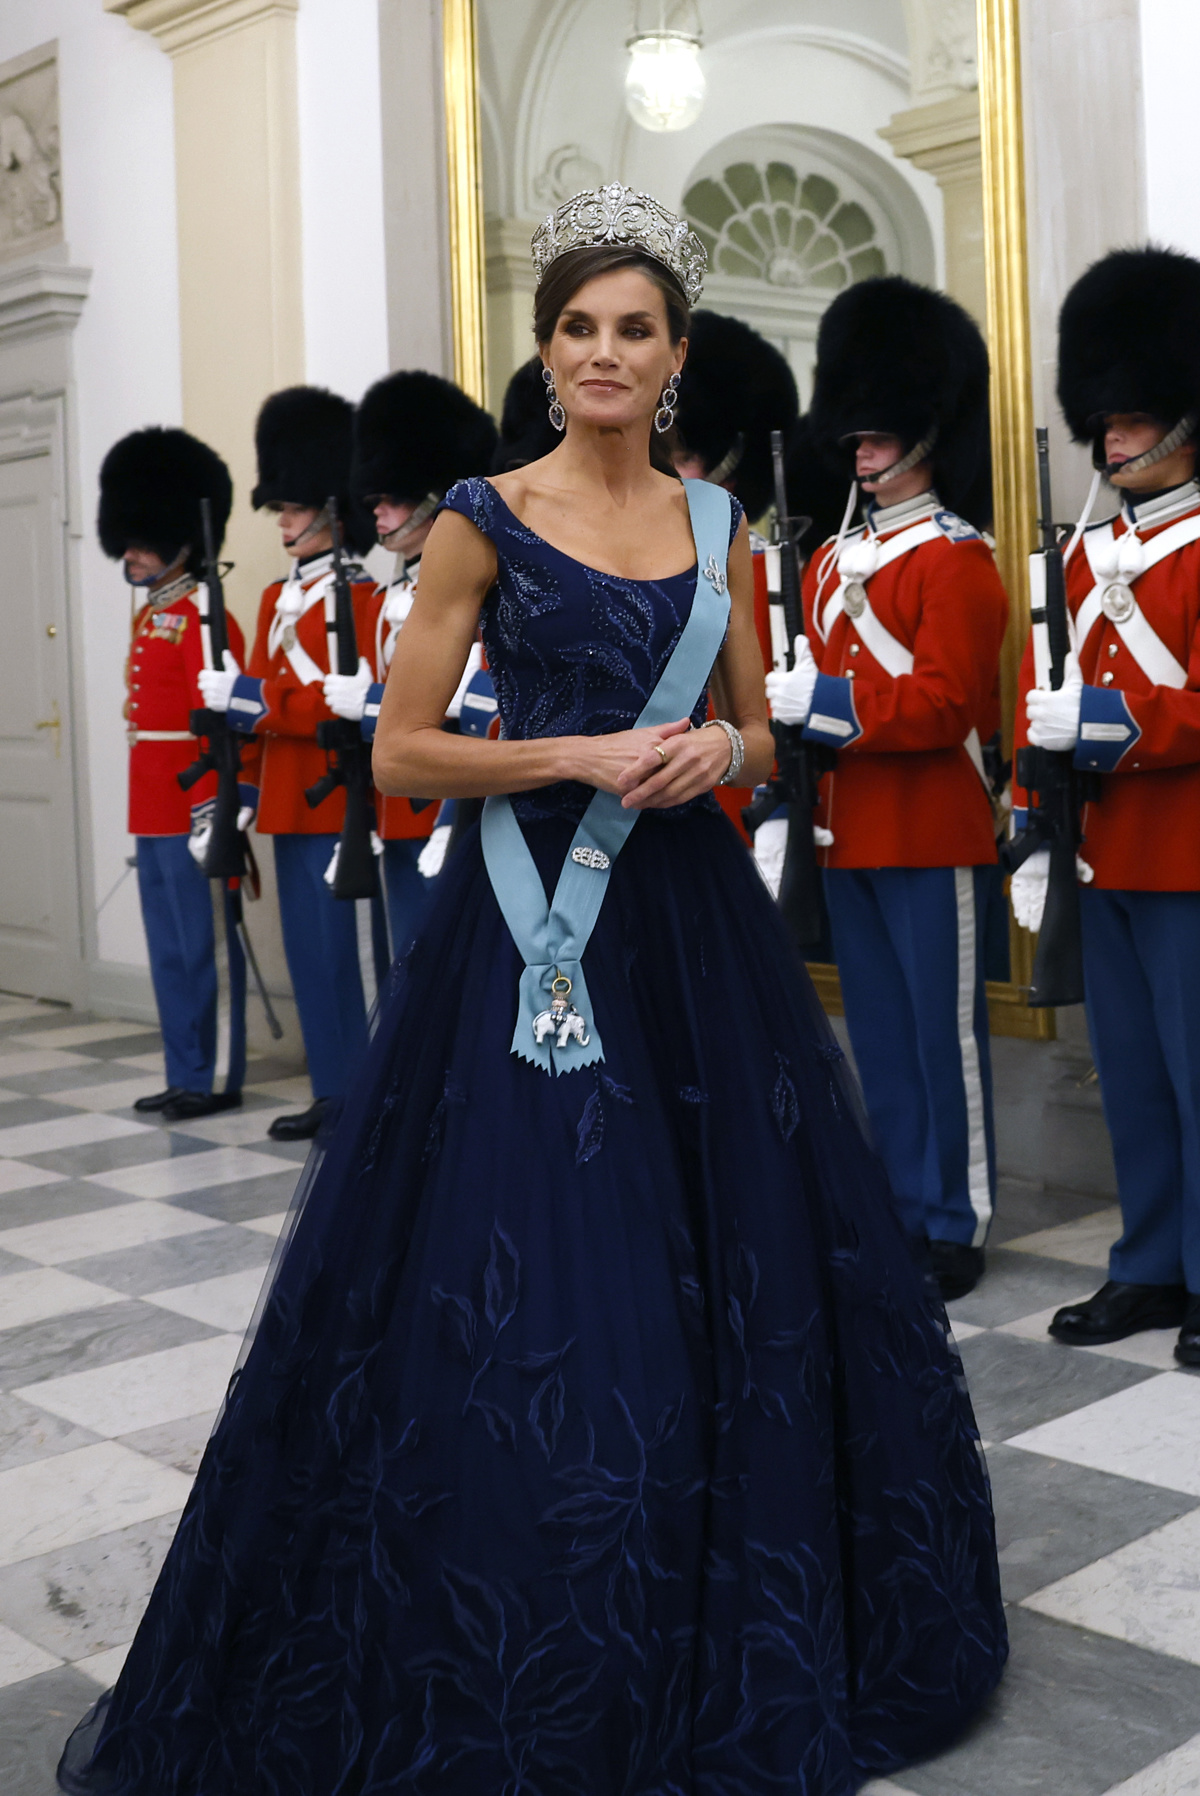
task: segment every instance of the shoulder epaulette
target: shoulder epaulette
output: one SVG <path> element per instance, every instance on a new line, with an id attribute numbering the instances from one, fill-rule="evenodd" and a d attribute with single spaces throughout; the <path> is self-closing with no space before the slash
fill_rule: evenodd
<path id="1" fill-rule="evenodd" d="M 976 528 L 953 512 L 942 508 L 933 514 L 933 522 L 947 540 L 955 543 L 981 540 L 981 534 Z"/>

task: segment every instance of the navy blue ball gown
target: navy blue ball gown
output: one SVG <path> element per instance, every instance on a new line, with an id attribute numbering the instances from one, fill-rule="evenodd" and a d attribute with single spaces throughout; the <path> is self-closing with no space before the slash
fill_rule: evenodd
<path id="1" fill-rule="evenodd" d="M 510 1053 L 520 963 L 485 874 L 476 825 L 443 874 L 427 925 L 381 997 L 371 1046 L 335 1128 L 311 1157 L 257 1323 L 120 1681 L 72 1736 L 59 1771 L 62 1788 L 87 1796 L 838 1796 L 950 1741 L 997 1683 L 1007 1653 L 986 1468 L 943 1312 L 910 1255 L 836 1044 L 751 858 L 709 797 L 674 812 L 643 815 L 616 865 L 584 965 L 607 1056 L 598 1066 L 553 1078 Z M 484 480 L 457 486 L 448 499 L 496 543 L 500 574 L 483 610 L 485 642 L 508 736 L 611 731 L 632 722 L 670 654 L 691 605 L 696 573 L 639 583 L 589 571 L 523 527 Z M 566 784 L 515 801 L 549 892 L 589 792 Z"/>

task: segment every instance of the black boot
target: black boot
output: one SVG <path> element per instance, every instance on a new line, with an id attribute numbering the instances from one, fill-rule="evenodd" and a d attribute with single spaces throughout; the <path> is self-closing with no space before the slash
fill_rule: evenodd
<path id="1" fill-rule="evenodd" d="M 1200 1295 L 1188 1294 L 1187 1308 L 1180 1334 L 1174 1351 L 1176 1360 L 1182 1365 L 1200 1367 Z"/>
<path id="2" fill-rule="evenodd" d="M 167 1105 L 184 1094 L 184 1088 L 171 1086 L 164 1090 L 135 1100 L 132 1108 L 141 1113 L 155 1113 L 164 1110 Z"/>
<path id="3" fill-rule="evenodd" d="M 278 1116 L 269 1126 L 268 1135 L 273 1139 L 281 1141 L 298 1141 L 312 1139 L 318 1134 L 331 1100 L 324 1098 L 317 1098 L 305 1113 Z"/>
<path id="4" fill-rule="evenodd" d="M 1182 1286 L 1130 1284 L 1109 1280 L 1091 1299 L 1059 1309 L 1047 1329 L 1053 1338 L 1064 1343 L 1083 1346 L 1109 1344 L 1146 1330 L 1180 1326 L 1184 1321 L 1189 1297 Z"/>
<path id="5" fill-rule="evenodd" d="M 949 1302 L 966 1295 L 974 1289 L 983 1273 L 985 1264 L 983 1248 L 932 1238 L 929 1242 L 929 1256 L 933 1273 L 944 1301 Z"/>
<path id="6" fill-rule="evenodd" d="M 240 1107 L 242 1103 L 242 1091 L 221 1093 L 185 1091 L 179 1093 L 161 1108 L 163 1119 L 168 1122 L 178 1122 L 198 1119 Z"/>

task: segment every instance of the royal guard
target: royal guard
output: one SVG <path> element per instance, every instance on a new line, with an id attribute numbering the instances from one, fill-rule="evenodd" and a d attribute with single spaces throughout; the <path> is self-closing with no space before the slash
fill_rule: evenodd
<path id="1" fill-rule="evenodd" d="M 201 570 L 204 547 L 201 500 L 208 499 L 215 545 L 220 547 L 231 508 L 232 486 L 227 466 L 213 450 L 181 429 L 152 427 L 127 435 L 108 452 L 100 471 L 98 535 L 105 554 L 123 560 L 126 579 L 137 594 L 128 663 L 129 829 L 136 839 L 139 892 L 165 1057 L 167 1088 L 137 1100 L 135 1110 L 160 1113 L 166 1122 L 185 1122 L 240 1105 L 245 1066 L 245 962 L 236 926 L 232 893 L 221 885 L 229 980 L 229 1034 L 223 1090 L 213 1090 L 219 1058 L 218 981 L 213 894 L 197 855 L 188 849 L 203 843 L 216 792 L 216 775 L 208 772 L 185 792 L 178 778 L 194 764 L 205 746 L 191 733 L 190 716 L 203 707 L 200 683 L 207 661 Z M 258 795 L 249 776 L 241 788 L 243 828 L 251 819 Z M 244 644 L 235 619 L 227 619 L 235 654 L 241 656 Z"/>
<path id="2" fill-rule="evenodd" d="M 1037 688 L 1032 641 L 1023 665 L 1016 740 L 1074 756 L 1075 767 L 1092 788 L 1083 809 L 1079 899 L 1088 1025 L 1115 1159 L 1123 1229 L 1109 1256 L 1109 1279 L 1090 1300 L 1058 1310 L 1048 1332 L 1059 1341 L 1083 1346 L 1114 1342 L 1148 1328 L 1180 1328 L 1174 1355 L 1184 1365 L 1200 1366 L 1200 1005 L 1200 491 L 1196 479 L 1196 433 L 1200 417 L 1200 262 L 1175 251 L 1147 248 L 1112 253 L 1086 271 L 1067 295 L 1060 317 L 1058 397 L 1072 436 L 1091 447 L 1096 475 L 1084 518 L 1067 550 L 1066 582 L 1074 646 L 1058 691 Z M 1012 876 L 1013 908 L 1020 923 L 1037 930 L 1047 896 L 1048 850 L 1040 850 Z M 1118 513 L 1084 529 L 1102 478 L 1118 491 Z"/>
<path id="3" fill-rule="evenodd" d="M 877 1143 L 908 1230 L 929 1243 L 933 1269 L 947 1299 L 969 1292 L 981 1274 L 996 1190 L 990 1058 L 980 915 L 997 860 L 990 799 L 980 748 L 999 725 L 999 654 L 1009 608 L 989 546 L 980 534 L 991 516 L 987 352 L 977 326 L 952 299 L 900 277 L 857 283 L 832 302 L 820 327 L 810 428 L 819 447 L 853 476 L 843 529 L 811 558 L 804 576 L 805 637 L 796 640 L 794 670 L 767 677 L 773 716 L 837 753 L 836 767 L 821 781 L 824 884 L 849 1031 Z"/>
<path id="4" fill-rule="evenodd" d="M 334 897 L 328 876 L 344 818 L 345 790 L 339 786 L 312 808 L 305 795 L 327 772 L 327 756 L 317 740 L 318 725 L 334 716 L 323 698 L 335 604 L 332 533 L 327 501 L 335 498 L 352 587 L 359 652 L 369 661 L 374 652 L 375 584 L 354 558 L 371 547 L 374 531 L 349 492 L 353 408 L 347 400 L 322 389 L 298 386 L 272 395 L 263 405 L 256 426 L 258 478 L 251 503 L 277 513 L 285 552 L 293 564 L 287 577 L 268 586 L 262 596 L 255 642 L 246 671 L 231 664 L 200 679 L 208 707 L 227 712 L 230 726 L 252 740 L 260 760 L 259 832 L 272 835 L 284 946 L 307 1057 L 314 1102 L 303 1114 L 277 1117 L 268 1131 L 277 1140 L 313 1138 L 331 1100 L 338 1098 L 366 1040 L 366 1012 L 356 903 Z"/>
<path id="5" fill-rule="evenodd" d="M 672 461 L 681 478 L 703 478 L 730 490 L 741 502 L 750 520 L 760 520 L 774 501 L 771 432 L 779 430 L 787 441 L 798 417 L 798 395 L 794 377 L 785 356 L 749 325 L 737 318 L 702 309 L 692 314 L 686 363 L 680 381 Z M 755 616 L 766 671 L 773 666 L 772 597 L 778 598 L 777 563 L 773 566 L 766 538 L 751 530 L 755 586 Z M 718 787 L 715 795 L 741 834 L 746 835 L 741 814 L 753 796 L 750 788 Z"/>
<path id="6" fill-rule="evenodd" d="M 397 556 L 391 583 L 376 591 L 370 679 L 364 660 L 355 678 L 333 674 L 323 683 L 326 700 L 338 716 L 362 723 L 365 739 L 372 740 L 386 678 L 418 583 L 421 552 L 440 502 L 457 479 L 489 473 L 498 438 L 493 419 L 452 382 L 425 371 L 400 371 L 381 379 L 366 393 L 355 415 L 351 488 L 362 509 L 373 508 L 378 542 Z M 435 803 L 379 794 L 377 800 L 392 953 L 401 954 L 418 930 L 430 892 L 428 843 L 440 813 Z M 470 733 L 486 734 L 498 711 L 490 678 L 482 669 L 482 649 L 476 645 L 447 716 L 452 725 Z M 449 837 L 446 823 L 436 848 Z"/>

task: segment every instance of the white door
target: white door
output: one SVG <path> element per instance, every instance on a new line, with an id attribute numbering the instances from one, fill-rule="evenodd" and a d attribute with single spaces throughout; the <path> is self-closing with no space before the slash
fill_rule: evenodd
<path id="1" fill-rule="evenodd" d="M 70 730 L 70 687 L 66 603 L 62 409 L 57 399 L 0 402 L 0 989 L 68 1001 L 78 996 L 82 955 Z"/>

